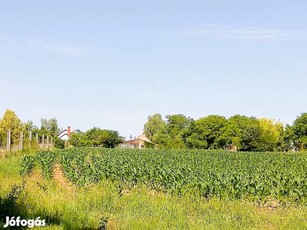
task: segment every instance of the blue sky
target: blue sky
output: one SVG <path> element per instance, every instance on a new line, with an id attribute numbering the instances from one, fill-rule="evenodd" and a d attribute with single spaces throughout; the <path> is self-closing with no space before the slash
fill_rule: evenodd
<path id="1" fill-rule="evenodd" d="M 87 130 L 93 126 L 118 130 L 122 136 L 139 135 L 148 116 L 157 113 L 164 115 L 182 113 L 195 119 L 212 114 L 223 115 L 227 117 L 237 114 L 251 116 L 273 118 L 290 124 L 300 113 L 306 112 L 307 100 L 307 2 L 302 0 L 242 1 L 201 0 L 177 1 L 83 1 L 12 0 L 0 2 L 0 111 L 1 115 L 7 108 L 13 109 L 23 121 L 32 120 L 39 127 L 41 118 L 57 118 L 60 128 L 70 125 L 75 129 Z"/>

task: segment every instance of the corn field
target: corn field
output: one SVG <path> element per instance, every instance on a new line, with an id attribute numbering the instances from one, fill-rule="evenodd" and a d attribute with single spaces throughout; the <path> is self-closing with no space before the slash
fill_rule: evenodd
<path id="1" fill-rule="evenodd" d="M 21 175 L 28 175 L 34 167 L 40 167 L 43 175 L 47 179 L 52 179 L 52 169 L 55 164 L 59 164 L 64 174 L 68 180 L 77 186 L 84 187 L 104 179 L 110 180 L 116 183 L 121 187 L 130 186 L 145 185 L 152 189 L 178 195 L 189 194 L 194 197 L 229 199 L 243 199 L 262 202 L 272 198 L 281 202 L 302 203 L 307 203 L 307 173 L 306 169 L 307 161 L 307 155 L 302 153 L 269 153 L 247 152 L 204 151 L 180 150 L 137 150 L 81 148 L 74 148 L 57 151 L 43 151 L 33 156 L 25 156 L 22 162 L 23 169 Z"/>

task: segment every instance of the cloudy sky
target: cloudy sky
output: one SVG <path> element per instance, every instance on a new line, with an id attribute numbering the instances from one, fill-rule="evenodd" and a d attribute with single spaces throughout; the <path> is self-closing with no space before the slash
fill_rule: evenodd
<path id="1" fill-rule="evenodd" d="M 64 128 L 69 125 L 76 129 L 86 130 L 94 126 L 103 128 L 119 130 L 120 134 L 127 137 L 140 134 L 148 116 L 158 112 L 164 115 L 181 113 L 196 119 L 211 114 L 223 115 L 227 117 L 237 114 L 251 116 L 273 118 L 290 124 L 300 113 L 307 112 L 307 1 L 301 0 L 242 1 L 202 0 L 109 1 L 47 0 L 12 0 L 0 2 L 0 114 L 10 107 L 23 121 L 32 120 L 39 127 L 41 118 L 57 118 L 59 125 Z"/>

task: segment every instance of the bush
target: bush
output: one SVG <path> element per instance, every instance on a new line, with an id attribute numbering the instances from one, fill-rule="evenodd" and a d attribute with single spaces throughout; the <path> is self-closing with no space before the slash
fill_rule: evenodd
<path id="1" fill-rule="evenodd" d="M 55 138 L 55 145 L 54 143 L 55 147 L 55 148 L 64 149 L 65 147 L 65 141 L 58 138 Z"/>

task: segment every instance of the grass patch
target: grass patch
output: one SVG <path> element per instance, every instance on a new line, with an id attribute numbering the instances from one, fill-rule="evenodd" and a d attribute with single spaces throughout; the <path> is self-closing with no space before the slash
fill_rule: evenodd
<path id="1" fill-rule="evenodd" d="M 21 166 L 20 164 L 23 156 L 21 155 L 17 155 L 13 156 L 0 158 L 0 197 L 2 197 L 6 195 L 11 189 L 14 185 L 17 185 L 22 183 L 22 179 L 20 176 Z"/>

